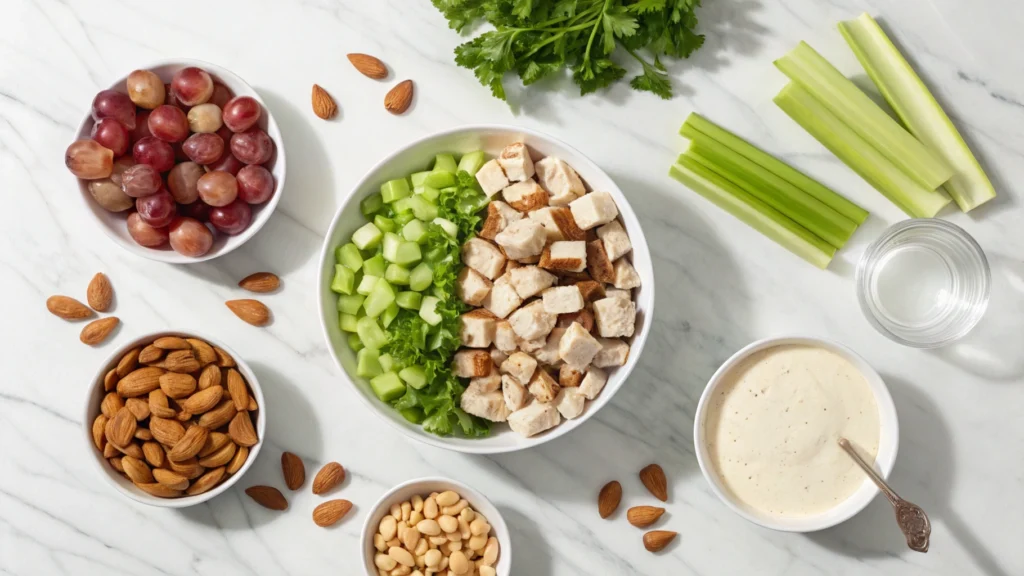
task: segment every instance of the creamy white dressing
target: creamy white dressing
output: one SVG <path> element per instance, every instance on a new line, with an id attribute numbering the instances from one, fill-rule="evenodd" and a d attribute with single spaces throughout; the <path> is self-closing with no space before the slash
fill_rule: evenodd
<path id="1" fill-rule="evenodd" d="M 879 447 L 880 424 L 876 400 L 867 380 L 850 361 L 828 349 L 805 345 L 782 345 L 756 352 L 727 372 L 710 401 L 704 428 L 711 464 L 724 485 L 742 504 L 757 511 L 776 516 L 807 516 L 827 511 L 853 494 L 864 481 L 864 475 L 836 443 L 839 437 L 846 437 L 870 463 L 874 460 Z"/>

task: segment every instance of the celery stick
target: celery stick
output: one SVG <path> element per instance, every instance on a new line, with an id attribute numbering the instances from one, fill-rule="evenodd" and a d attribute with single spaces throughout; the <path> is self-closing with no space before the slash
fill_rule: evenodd
<path id="1" fill-rule="evenodd" d="M 435 155 L 435 162 L 432 171 L 444 171 L 453 173 L 457 172 L 457 165 L 453 154 L 447 153 L 444 153 Z"/>
<path id="2" fill-rule="evenodd" d="M 336 250 L 336 261 L 353 271 L 359 271 L 363 265 L 363 259 L 358 248 L 353 243 L 348 243 L 340 246 Z"/>
<path id="3" fill-rule="evenodd" d="M 331 290 L 337 293 L 350 295 L 354 286 L 355 273 L 348 268 L 340 264 L 335 264 L 335 274 L 332 280 L 331 286 Z"/>
<path id="4" fill-rule="evenodd" d="M 789 83 L 773 100 L 788 115 L 834 154 L 890 200 L 911 216 L 921 218 L 933 217 L 952 200 L 942 191 L 922 187 L 900 170 L 880 151 L 872 146 L 832 113 L 799 84 Z"/>
<path id="5" fill-rule="evenodd" d="M 774 63 L 778 68 L 820 102 L 834 115 L 862 138 L 879 151 L 893 164 L 925 188 L 934 190 L 950 178 L 953 172 L 948 164 L 929 150 L 880 108 L 851 81 L 844 76 L 808 44 L 801 42 L 795 49 Z"/>
<path id="6" fill-rule="evenodd" d="M 366 347 L 365 346 L 357 333 L 349 334 L 348 341 L 348 345 L 353 351 L 358 352 Z"/>
<path id="7" fill-rule="evenodd" d="M 369 217 L 382 207 L 384 203 L 381 193 L 373 193 L 360 201 L 361 212 L 367 217 Z"/>
<path id="8" fill-rule="evenodd" d="M 996 193 L 990 181 L 955 126 L 910 65 L 871 16 L 865 13 L 855 20 L 839 22 L 840 31 L 875 85 L 909 131 L 953 168 L 953 177 L 945 184 L 945 188 L 963 212 L 967 212 L 995 197 Z"/>
<path id="9" fill-rule="evenodd" d="M 414 188 L 422 186 L 422 182 L 424 181 L 426 177 L 429 173 L 429 171 L 424 171 L 420 172 L 417 172 L 410 175 L 410 179 L 412 184 Z"/>
<path id="10" fill-rule="evenodd" d="M 387 265 L 382 255 L 378 254 L 373 257 L 366 260 L 364 262 L 363 270 L 364 274 L 371 276 L 381 277 L 385 274 L 386 266 Z"/>
<path id="11" fill-rule="evenodd" d="M 393 232 L 396 230 L 396 226 L 395 221 L 391 219 L 378 214 L 375 216 L 373 221 L 376 227 L 381 231 L 386 233 L 389 232 Z"/>
<path id="12" fill-rule="evenodd" d="M 703 142 L 711 140 L 718 143 L 756 164 L 811 196 L 858 224 L 862 224 L 869 217 L 869 212 L 837 193 L 792 167 L 749 143 L 740 137 L 708 120 L 697 113 L 691 113 L 680 130 L 680 134 L 691 140 Z"/>
<path id="13" fill-rule="evenodd" d="M 684 154 L 670 170 L 670 175 L 674 178 L 753 228 L 807 261 L 822 269 L 827 267 L 836 249 L 811 233 L 771 207 L 749 194 L 689 156 Z"/>
<path id="14" fill-rule="evenodd" d="M 388 341 L 388 337 L 375 319 L 368 316 L 364 316 L 357 321 L 357 333 L 361 341 L 365 347 L 374 350 L 380 350 Z"/>
<path id="15" fill-rule="evenodd" d="M 407 291 L 405 292 L 401 292 L 396 295 L 396 303 L 400 308 L 417 311 L 419 310 L 421 303 L 422 295 L 417 292 Z"/>
<path id="16" fill-rule="evenodd" d="M 339 296 L 337 303 L 337 310 L 342 313 L 352 315 L 356 315 L 360 310 L 365 299 L 365 297 L 357 294 L 353 295 L 347 295 L 343 294 Z"/>
<path id="17" fill-rule="evenodd" d="M 385 182 L 381 187 L 380 192 L 385 203 L 391 203 L 402 198 L 407 197 L 411 195 L 411 190 L 408 181 L 403 178 Z"/>
<path id="18" fill-rule="evenodd" d="M 382 238 L 382 232 L 372 223 L 367 223 L 352 234 L 352 243 L 356 245 L 359 249 L 364 250 L 372 249 L 376 247 Z"/>
<path id="19" fill-rule="evenodd" d="M 486 157 L 483 151 L 478 150 L 464 155 L 460 159 L 457 167 L 458 171 L 464 171 L 472 176 L 475 175 L 486 161 Z"/>
<path id="20" fill-rule="evenodd" d="M 345 332 L 355 333 L 357 330 L 357 324 L 358 318 L 353 315 L 343 313 L 339 313 L 339 325 L 341 330 Z"/>

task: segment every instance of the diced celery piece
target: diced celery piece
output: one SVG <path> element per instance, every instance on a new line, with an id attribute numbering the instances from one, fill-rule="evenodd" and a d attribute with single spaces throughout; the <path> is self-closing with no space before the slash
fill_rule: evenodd
<path id="1" fill-rule="evenodd" d="M 425 186 L 421 186 L 415 190 L 417 190 L 416 194 L 420 195 L 432 203 L 436 203 L 440 196 L 441 192 L 436 188 Z"/>
<path id="2" fill-rule="evenodd" d="M 393 284 L 400 285 L 408 285 L 410 276 L 410 270 L 397 264 L 389 264 L 385 272 L 384 279 Z"/>
<path id="3" fill-rule="evenodd" d="M 413 365 L 402 369 L 399 373 L 400 378 L 408 385 L 416 389 L 421 389 L 427 384 L 427 378 L 425 370 L 421 367 L 417 365 Z"/>
<path id="4" fill-rule="evenodd" d="M 349 334 L 348 341 L 348 345 L 353 351 L 357 352 L 365 348 L 365 346 L 362 342 L 357 333 Z"/>
<path id="5" fill-rule="evenodd" d="M 387 233 L 396 231 L 396 224 L 392 219 L 382 216 L 378 214 L 374 218 L 374 223 L 380 231 Z"/>
<path id="6" fill-rule="evenodd" d="M 362 306 L 365 296 L 357 294 L 353 295 L 344 295 L 344 294 L 338 297 L 337 306 L 338 311 L 345 314 L 356 315 Z"/>
<path id="7" fill-rule="evenodd" d="M 475 175 L 486 161 L 485 153 L 479 150 L 462 155 L 457 167 L 457 171 L 464 171 L 471 175 Z"/>
<path id="8" fill-rule="evenodd" d="M 357 293 L 365 296 L 371 293 L 378 282 L 382 278 L 367 274 L 362 279 L 356 289 Z"/>
<path id="9" fill-rule="evenodd" d="M 395 292 L 389 283 L 385 280 L 381 279 L 376 282 L 372 290 L 368 295 L 364 303 L 363 307 L 368 317 L 375 318 L 385 311 L 384 310 L 394 302 L 395 298 Z"/>
<path id="10" fill-rule="evenodd" d="M 373 223 L 367 223 L 353 233 L 352 239 L 352 243 L 362 250 L 373 249 L 379 244 L 383 236 L 381 230 L 376 227 Z"/>
<path id="11" fill-rule="evenodd" d="M 411 206 L 409 202 L 410 198 L 402 198 L 391 205 L 396 215 L 412 211 L 411 210 Z"/>
<path id="12" fill-rule="evenodd" d="M 379 210 L 383 206 L 384 202 L 381 194 L 375 192 L 361 200 L 360 205 L 362 214 L 368 218 Z"/>
<path id="13" fill-rule="evenodd" d="M 432 222 L 440 226 L 444 230 L 446 234 L 453 238 L 457 238 L 458 234 L 458 226 L 453 222 L 447 219 L 443 218 L 435 218 Z"/>
<path id="14" fill-rule="evenodd" d="M 457 181 L 455 174 L 452 172 L 435 170 L 430 172 L 423 180 L 422 185 L 438 189 L 444 188 L 456 185 Z"/>
<path id="15" fill-rule="evenodd" d="M 409 222 L 415 219 L 415 215 L 411 211 L 407 211 L 396 215 L 393 220 L 399 226 L 404 226 Z"/>
<path id="16" fill-rule="evenodd" d="M 408 241 L 419 243 L 426 237 L 428 230 L 426 225 L 422 220 L 414 219 L 407 223 L 402 229 L 402 236 Z"/>
<path id="17" fill-rule="evenodd" d="M 407 291 L 405 292 L 399 292 L 396 296 L 396 304 L 401 308 L 417 311 L 420 307 L 422 296 L 419 292 Z"/>
<path id="18" fill-rule="evenodd" d="M 382 354 L 379 358 L 382 368 L 385 372 L 389 372 L 395 369 L 395 361 L 393 357 L 389 354 Z"/>
<path id="19" fill-rule="evenodd" d="M 359 271 L 363 264 L 363 258 L 357 246 L 352 243 L 347 243 L 337 248 L 336 253 L 336 261 L 353 271 Z"/>
<path id="20" fill-rule="evenodd" d="M 393 262 L 398 264 L 405 265 L 416 263 L 422 259 L 422 254 L 419 244 L 414 242 L 404 241 L 398 245 Z"/>
<path id="21" fill-rule="evenodd" d="M 440 301 L 439 299 L 433 296 L 424 296 L 421 305 L 419 312 L 419 316 L 428 324 L 432 326 L 436 326 L 442 321 L 442 317 L 437 313 L 436 308 Z"/>
<path id="22" fill-rule="evenodd" d="M 357 331 L 357 326 L 358 318 L 354 315 L 342 313 L 339 316 L 339 326 L 342 331 L 354 333 Z"/>
<path id="23" fill-rule="evenodd" d="M 396 303 L 390 304 L 381 315 L 381 320 L 382 324 L 385 329 L 389 327 L 392 322 L 396 319 L 398 315 L 400 310 Z"/>
<path id="24" fill-rule="evenodd" d="M 396 234 L 390 232 L 385 234 L 383 242 L 383 250 L 382 254 L 385 261 L 391 262 L 395 262 L 395 258 L 399 246 L 403 239 Z"/>
<path id="25" fill-rule="evenodd" d="M 443 301 L 447 296 L 446 289 L 435 283 L 431 289 L 432 294 Z"/>
<path id="26" fill-rule="evenodd" d="M 366 378 L 372 378 L 384 373 L 379 361 L 379 351 L 370 349 L 362 349 L 357 354 L 357 367 L 356 372 L 359 377 Z"/>
<path id="27" fill-rule="evenodd" d="M 409 182 L 403 178 L 388 181 L 381 185 L 381 192 L 382 198 L 385 203 L 391 203 L 402 198 L 408 197 L 411 193 Z"/>
<path id="28" fill-rule="evenodd" d="M 411 408 L 402 409 L 398 411 L 408 422 L 415 424 L 422 424 L 426 417 L 424 411 L 416 406 Z"/>
<path id="29" fill-rule="evenodd" d="M 340 264 L 335 264 L 335 273 L 330 287 L 332 291 L 343 294 L 351 294 L 354 285 L 355 273 L 348 268 Z"/>
<path id="30" fill-rule="evenodd" d="M 437 206 L 428 200 L 422 195 L 417 195 L 409 199 L 409 203 L 412 210 L 417 219 L 425 221 L 431 221 L 438 216 L 438 210 Z"/>
<path id="31" fill-rule="evenodd" d="M 386 372 L 371 379 L 370 382 L 371 387 L 377 397 L 384 402 L 390 402 L 402 396 L 405 392 L 406 388 L 396 373 L 392 372 Z"/>
<path id="32" fill-rule="evenodd" d="M 410 289 L 417 292 L 421 292 L 431 286 L 433 282 L 433 271 L 426 263 L 421 263 L 411 270 L 409 285 Z"/>
<path id="33" fill-rule="evenodd" d="M 420 171 L 422 172 L 417 172 L 410 175 L 411 182 L 414 189 L 421 186 L 424 180 L 429 173 L 429 171 Z"/>
<path id="34" fill-rule="evenodd" d="M 457 165 L 453 154 L 443 153 L 435 155 L 435 162 L 433 167 L 433 171 L 444 171 L 454 173 L 457 171 Z"/>
<path id="35" fill-rule="evenodd" d="M 385 274 L 386 266 L 387 265 L 381 253 L 374 256 L 364 261 L 363 270 L 364 274 L 374 276 L 381 277 Z"/>
<path id="36" fill-rule="evenodd" d="M 357 333 L 365 347 L 376 350 L 380 350 L 388 341 L 388 337 L 378 323 L 376 319 L 368 316 L 364 316 L 358 320 L 357 327 Z"/>

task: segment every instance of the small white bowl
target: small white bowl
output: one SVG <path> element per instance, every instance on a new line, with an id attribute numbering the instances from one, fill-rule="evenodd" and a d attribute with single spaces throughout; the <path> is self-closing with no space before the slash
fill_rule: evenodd
<path id="1" fill-rule="evenodd" d="M 425 477 L 407 481 L 396 486 L 384 494 L 375 504 L 367 515 L 361 534 L 361 553 L 368 576 L 378 576 L 378 571 L 374 563 L 374 558 L 377 552 L 373 544 L 373 539 L 384 516 L 390 513 L 390 505 L 407 501 L 417 494 L 424 498 L 434 492 L 455 491 L 468 502 L 470 507 L 484 516 L 492 529 L 491 535 L 497 538 L 500 549 L 497 563 L 494 567 L 498 576 L 508 576 L 511 572 L 511 543 L 509 531 L 498 509 L 481 493 L 460 482 L 442 477 Z"/>
<path id="2" fill-rule="evenodd" d="M 740 503 L 730 491 L 724 487 L 710 460 L 704 437 L 704 431 L 710 399 L 726 374 L 746 358 L 759 351 L 781 345 L 794 344 L 821 347 L 836 353 L 852 363 L 865 378 L 874 395 L 879 413 L 880 428 L 879 445 L 874 466 L 885 478 L 891 472 L 898 452 L 899 428 L 896 409 L 885 383 L 874 369 L 860 356 L 847 347 L 828 340 L 804 337 L 778 337 L 755 341 L 734 354 L 714 373 L 701 396 L 697 408 L 694 426 L 694 439 L 695 451 L 700 468 L 712 491 L 734 512 L 751 522 L 770 529 L 791 532 L 811 532 L 828 528 L 844 522 L 865 508 L 880 491 L 865 474 L 862 485 L 844 501 L 823 513 L 801 517 L 783 517 L 765 514 Z"/>
<path id="3" fill-rule="evenodd" d="M 403 434 L 430 445 L 465 453 L 490 454 L 516 451 L 540 445 L 570 432 L 579 427 L 609 402 L 636 366 L 651 328 L 653 316 L 655 283 L 650 252 L 641 226 L 625 195 L 608 175 L 578 150 L 546 134 L 526 129 L 500 125 L 465 126 L 444 131 L 419 139 L 397 150 L 372 168 L 356 185 L 336 214 L 323 244 L 317 288 L 322 327 L 332 355 L 342 371 L 343 377 L 358 393 L 365 406 Z M 337 297 L 329 288 L 334 271 L 336 247 L 348 241 L 353 231 L 366 222 L 358 205 L 363 198 L 376 191 L 387 180 L 404 177 L 413 172 L 426 169 L 436 154 L 446 152 L 461 154 L 480 149 L 495 158 L 507 144 L 524 141 L 535 158 L 554 155 L 562 159 L 575 169 L 590 189 L 610 192 L 618 207 L 620 221 L 626 229 L 633 247 L 630 257 L 643 285 L 634 291 L 638 320 L 626 365 L 610 370 L 607 384 L 596 399 L 588 402 L 582 415 L 535 436 L 526 438 L 513 431 L 504 423 L 493 424 L 489 437 L 471 438 L 457 436 L 441 437 L 425 432 L 421 426 L 408 422 L 395 410 L 378 400 L 364 379 L 356 377 L 356 356 L 347 343 L 347 335 L 339 329 L 336 305 Z"/>
<path id="4" fill-rule="evenodd" d="M 237 353 L 222 342 L 207 335 L 195 332 L 163 331 L 141 336 L 112 353 L 90 380 L 84 409 L 84 448 L 92 455 L 99 475 L 121 494 L 140 503 L 165 508 L 183 508 L 206 502 L 227 490 L 243 476 L 258 456 L 264 440 L 266 424 L 266 403 L 260 386 L 253 372 Z M 150 343 L 163 336 L 177 336 L 185 338 L 198 338 L 222 349 L 234 358 L 239 371 L 244 377 L 258 405 L 255 427 L 259 442 L 250 448 L 248 458 L 239 471 L 205 493 L 177 498 L 161 498 L 153 496 L 136 487 L 130 480 L 112 467 L 94 445 L 91 430 L 93 422 L 100 411 L 100 404 L 106 393 L 104 389 L 104 377 L 109 370 L 116 367 L 121 357 L 132 348 Z"/>
<path id="5" fill-rule="evenodd" d="M 274 142 L 274 155 L 265 165 L 275 178 L 275 190 L 273 195 L 266 203 L 251 206 L 252 218 L 250 226 L 238 235 L 228 235 L 215 230 L 213 245 L 207 253 L 199 257 L 190 257 L 177 253 L 167 245 L 156 248 L 145 247 L 136 243 L 128 233 L 126 219 L 131 210 L 115 213 L 105 210 L 94 200 L 88 190 L 88 181 L 77 179 L 83 202 L 95 217 L 104 233 L 117 244 L 130 252 L 149 259 L 171 263 L 182 264 L 202 262 L 229 253 L 246 242 L 262 228 L 276 208 L 284 188 L 286 172 L 285 152 L 281 132 L 268 107 L 255 90 L 241 78 L 228 70 L 207 62 L 195 60 L 176 59 L 172 61 L 162 61 L 140 68 L 155 72 L 167 85 L 176 72 L 184 68 L 193 66 L 201 68 L 209 73 L 215 81 L 229 88 L 235 96 L 249 96 L 259 102 L 263 111 L 257 125 L 266 132 Z M 75 140 L 89 139 L 95 122 L 92 117 L 90 108 L 80 126 Z M 126 93 L 127 74 L 107 88 Z M 131 147 L 127 154 L 131 155 Z"/>

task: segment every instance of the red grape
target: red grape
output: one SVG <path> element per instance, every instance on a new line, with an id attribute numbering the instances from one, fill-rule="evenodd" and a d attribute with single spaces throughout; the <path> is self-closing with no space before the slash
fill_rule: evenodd
<path id="1" fill-rule="evenodd" d="M 171 169 L 175 163 L 175 154 L 170 144 L 150 135 L 141 139 L 135 143 L 133 150 L 134 161 L 140 164 L 147 164 L 153 166 L 157 171 L 162 173 Z"/>
<path id="2" fill-rule="evenodd" d="M 111 175 L 113 168 L 113 152 L 95 141 L 91 140 L 79 140 L 74 142 L 67 148 L 65 156 L 65 163 L 67 167 L 76 177 L 89 180 L 106 178 Z"/>
<path id="3" fill-rule="evenodd" d="M 127 129 L 131 130 L 135 128 L 135 116 L 136 112 L 135 105 L 127 95 L 116 91 L 107 89 L 98 93 L 94 99 L 92 113 L 94 119 L 99 120 L 103 118 L 110 117 L 122 123 Z"/>
<path id="4" fill-rule="evenodd" d="M 130 131 L 132 145 L 144 137 L 152 136 L 152 133 L 149 128 L 148 121 L 151 112 L 148 110 L 139 110 L 136 116 L 136 127 Z"/>
<path id="5" fill-rule="evenodd" d="M 188 112 L 187 117 L 190 130 L 196 133 L 210 133 L 217 132 L 222 126 L 222 114 L 221 110 L 217 105 L 210 103 L 206 103 L 194 107 Z"/>
<path id="6" fill-rule="evenodd" d="M 191 107 L 181 102 L 171 89 L 171 84 L 165 84 L 165 90 L 166 96 L 164 104 L 174 106 L 187 113 Z"/>
<path id="7" fill-rule="evenodd" d="M 115 156 L 123 156 L 128 149 L 130 136 L 127 128 L 114 118 L 108 117 L 99 120 L 95 123 L 91 132 L 91 136 L 96 142 L 109 149 L 113 152 Z"/>
<path id="8" fill-rule="evenodd" d="M 156 228 L 151 226 L 145 222 L 137 212 L 132 212 L 127 219 L 127 229 L 134 240 L 140 245 L 148 247 L 159 247 L 167 242 L 169 234 L 167 228 L 163 227 Z"/>
<path id="9" fill-rule="evenodd" d="M 187 204 L 194 203 L 198 197 L 198 180 L 205 173 L 202 167 L 196 163 L 191 161 L 178 164 L 171 169 L 167 177 L 167 185 L 172 195 L 177 202 L 181 204 Z"/>
<path id="10" fill-rule="evenodd" d="M 182 145 L 183 150 L 188 157 L 193 161 L 199 164 L 209 164 L 215 162 L 223 155 L 225 146 L 222 138 L 216 134 L 212 133 L 197 133 L 190 136 Z"/>
<path id="11" fill-rule="evenodd" d="M 232 99 L 223 106 L 222 115 L 224 124 L 230 128 L 233 132 L 243 132 L 254 126 L 259 119 L 261 114 L 261 104 L 253 98 L 248 96 L 239 96 Z"/>
<path id="12" fill-rule="evenodd" d="M 189 136 L 189 127 L 186 114 L 178 108 L 170 105 L 161 105 L 151 112 L 148 119 L 149 129 L 155 137 L 168 142 L 181 142 Z"/>
<path id="13" fill-rule="evenodd" d="M 224 206 L 235 200 L 237 196 L 237 182 L 234 176 L 229 173 L 220 171 L 209 172 L 200 177 L 197 185 L 199 194 L 203 201 L 212 206 Z"/>
<path id="14" fill-rule="evenodd" d="M 236 175 L 245 165 L 238 160 L 231 152 L 226 150 L 222 157 L 218 161 L 206 166 L 207 170 L 211 172 L 216 171 L 221 171 Z"/>
<path id="15" fill-rule="evenodd" d="M 253 128 L 245 132 L 234 134 L 231 139 L 230 148 L 235 157 L 245 164 L 262 164 L 271 158 L 274 148 L 273 142 L 265 132 L 258 128 Z"/>
<path id="16" fill-rule="evenodd" d="M 111 179 L 103 179 L 89 181 L 88 189 L 95 201 L 103 208 L 111 212 L 121 212 L 132 207 L 134 203 L 133 199 L 124 193 L 119 185 L 115 184 Z"/>
<path id="17" fill-rule="evenodd" d="M 176 203 L 172 195 L 166 189 L 162 189 L 155 194 L 136 199 L 136 208 L 141 218 L 149 225 L 155 227 L 160 227 L 167 226 L 176 215 Z"/>
<path id="18" fill-rule="evenodd" d="M 265 167 L 257 165 L 247 165 L 238 172 L 236 176 L 238 187 L 238 198 L 250 204 L 261 204 L 270 199 L 274 192 L 274 177 Z"/>
<path id="19" fill-rule="evenodd" d="M 214 104 L 220 108 L 223 108 L 234 96 L 233 92 L 223 84 L 215 83 L 214 86 L 214 91 L 209 101 L 209 102 Z"/>
<path id="20" fill-rule="evenodd" d="M 214 86 L 211 76 L 205 71 L 196 67 L 187 67 L 175 73 L 171 82 L 172 90 L 179 101 L 189 106 L 193 106 L 207 102 L 213 94 Z"/>
<path id="21" fill-rule="evenodd" d="M 163 104 L 166 96 L 164 83 L 156 74 L 148 70 L 135 70 L 128 75 L 126 82 L 129 99 L 140 108 L 153 109 Z"/>
<path id="22" fill-rule="evenodd" d="M 209 251 L 213 243 L 213 233 L 201 221 L 188 217 L 179 217 L 174 220 L 170 227 L 170 244 L 175 251 L 186 256 L 197 257 L 204 255 Z"/>
<path id="23" fill-rule="evenodd" d="M 236 199 L 235 201 L 225 206 L 211 208 L 209 214 L 209 220 L 212 225 L 220 231 L 230 235 L 235 235 L 245 230 L 251 222 L 252 215 L 250 205 L 240 199 Z"/>
<path id="24" fill-rule="evenodd" d="M 187 204 L 180 205 L 181 216 L 184 216 L 196 219 L 203 222 L 208 221 L 211 208 L 209 205 L 200 200 Z"/>
<path id="25" fill-rule="evenodd" d="M 121 188 L 127 195 L 136 198 L 144 197 L 157 193 L 163 184 L 162 178 L 157 169 L 150 165 L 146 164 L 137 164 L 127 169 L 121 176 Z"/>
<path id="26" fill-rule="evenodd" d="M 120 188 L 122 184 L 122 174 L 129 168 L 136 163 L 131 155 L 124 155 L 114 160 L 111 176 L 110 177 L 112 182 Z"/>

